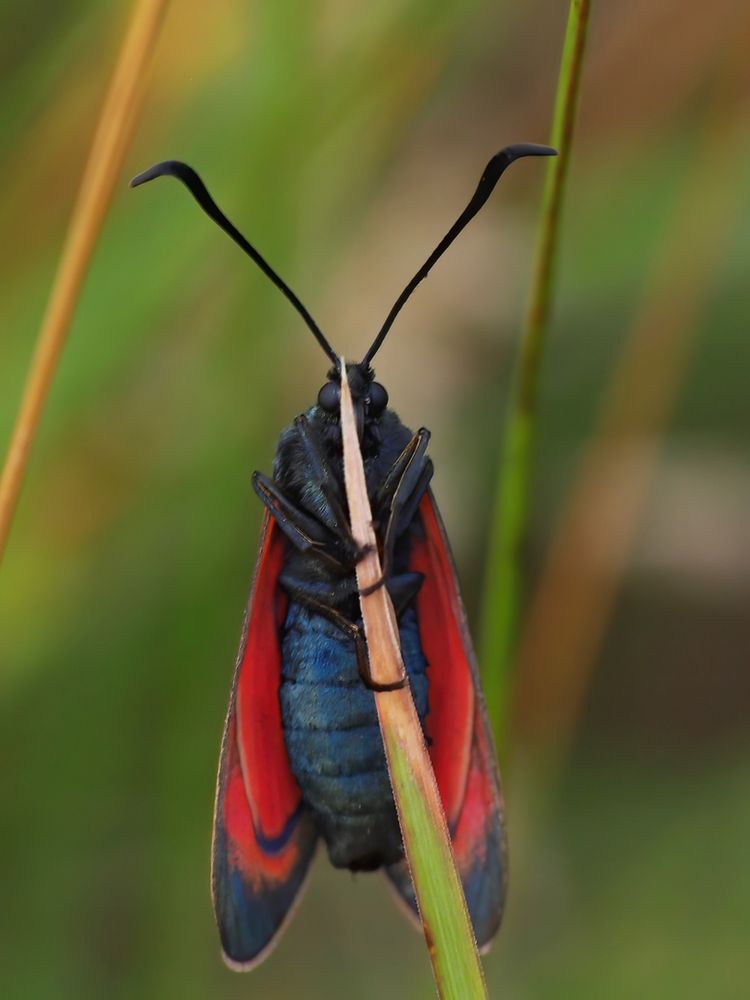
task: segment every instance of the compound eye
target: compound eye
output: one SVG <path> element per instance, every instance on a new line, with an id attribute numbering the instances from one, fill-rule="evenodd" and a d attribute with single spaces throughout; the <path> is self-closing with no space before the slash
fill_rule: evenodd
<path id="1" fill-rule="evenodd" d="M 338 411 L 340 406 L 340 387 L 339 383 L 332 381 L 327 381 L 320 390 L 318 396 L 318 405 L 326 411 L 332 413 Z"/>
<path id="2" fill-rule="evenodd" d="M 369 411 L 371 415 L 376 417 L 380 415 L 388 405 L 388 393 L 382 385 L 374 381 L 370 386 L 368 398 L 369 402 Z"/>

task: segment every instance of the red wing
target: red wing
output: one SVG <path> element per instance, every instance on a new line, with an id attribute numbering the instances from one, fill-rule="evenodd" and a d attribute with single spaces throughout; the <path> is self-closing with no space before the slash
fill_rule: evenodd
<path id="1" fill-rule="evenodd" d="M 315 846 L 316 832 L 309 814 L 302 807 L 299 787 L 290 770 L 283 733 L 279 697 L 281 662 L 279 631 L 285 612 L 285 598 L 277 583 L 284 556 L 284 540 L 273 519 L 265 513 L 259 555 L 232 686 L 221 751 L 214 820 L 212 879 L 214 908 L 226 959 L 231 965 L 247 968 L 262 958 L 282 924 L 301 887 Z"/>
<path id="2" fill-rule="evenodd" d="M 454 851 L 478 945 L 487 946 L 499 927 L 504 904 L 506 884 L 505 834 L 502 796 L 491 731 L 488 722 L 475 659 L 447 537 L 432 494 L 428 490 L 419 506 L 420 529 L 414 531 L 409 569 L 424 574 L 424 581 L 417 597 L 417 614 L 421 644 L 428 664 L 429 708 L 426 724 L 432 762 L 452 838 Z M 388 875 L 401 895 L 416 912 L 411 879 L 404 861 L 388 869 Z"/>

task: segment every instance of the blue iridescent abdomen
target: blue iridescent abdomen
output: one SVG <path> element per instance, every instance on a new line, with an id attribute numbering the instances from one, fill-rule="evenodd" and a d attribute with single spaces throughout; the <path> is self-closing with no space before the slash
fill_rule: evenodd
<path id="1" fill-rule="evenodd" d="M 314 814 L 334 866 L 368 870 L 395 861 L 402 857 L 402 845 L 379 728 L 374 696 L 359 676 L 353 642 L 328 620 L 296 602 L 290 600 L 283 629 L 281 701 L 282 718 L 291 768 L 300 786 L 304 800 Z M 399 623 L 402 652 L 419 718 L 423 725 L 428 709 L 428 684 L 414 609 L 405 610 Z"/>

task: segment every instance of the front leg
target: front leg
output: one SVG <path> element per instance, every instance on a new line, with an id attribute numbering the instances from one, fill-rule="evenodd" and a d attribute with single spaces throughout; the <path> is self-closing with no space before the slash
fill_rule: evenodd
<path id="1" fill-rule="evenodd" d="M 336 535 L 344 538 L 350 545 L 355 545 L 341 493 L 341 486 L 330 466 L 325 450 L 314 425 L 304 413 L 294 419 L 294 427 L 304 451 L 309 468 L 309 480 L 315 491 L 315 499 L 313 503 L 303 501 L 307 509 L 323 522 Z"/>
<path id="2" fill-rule="evenodd" d="M 362 554 L 360 549 L 344 540 L 338 539 L 344 546 L 344 558 L 340 558 L 331 551 L 334 541 L 325 526 L 306 513 L 289 500 L 273 480 L 259 472 L 254 472 L 252 482 L 256 493 L 274 518 L 282 531 L 298 551 L 314 555 L 338 571 L 344 573 L 352 569 Z"/>
<path id="3" fill-rule="evenodd" d="M 375 498 L 375 505 L 380 517 L 385 516 L 385 526 L 382 536 L 382 578 L 362 592 L 365 596 L 384 584 L 390 573 L 396 539 L 413 520 L 420 502 L 429 485 L 433 472 L 432 461 L 425 455 L 431 433 L 423 427 L 413 437 L 393 464 Z"/>

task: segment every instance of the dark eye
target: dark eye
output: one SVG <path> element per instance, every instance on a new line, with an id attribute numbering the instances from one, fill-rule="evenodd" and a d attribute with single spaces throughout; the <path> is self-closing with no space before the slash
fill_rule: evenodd
<path id="1" fill-rule="evenodd" d="M 337 412 L 340 405 L 340 387 L 339 383 L 332 381 L 327 381 L 320 390 L 318 396 L 318 405 L 328 412 Z"/>
<path id="2" fill-rule="evenodd" d="M 382 385 L 374 381 L 370 386 L 368 399 L 369 403 L 369 411 L 372 416 L 379 416 L 387 406 L 388 402 L 388 393 Z"/>

